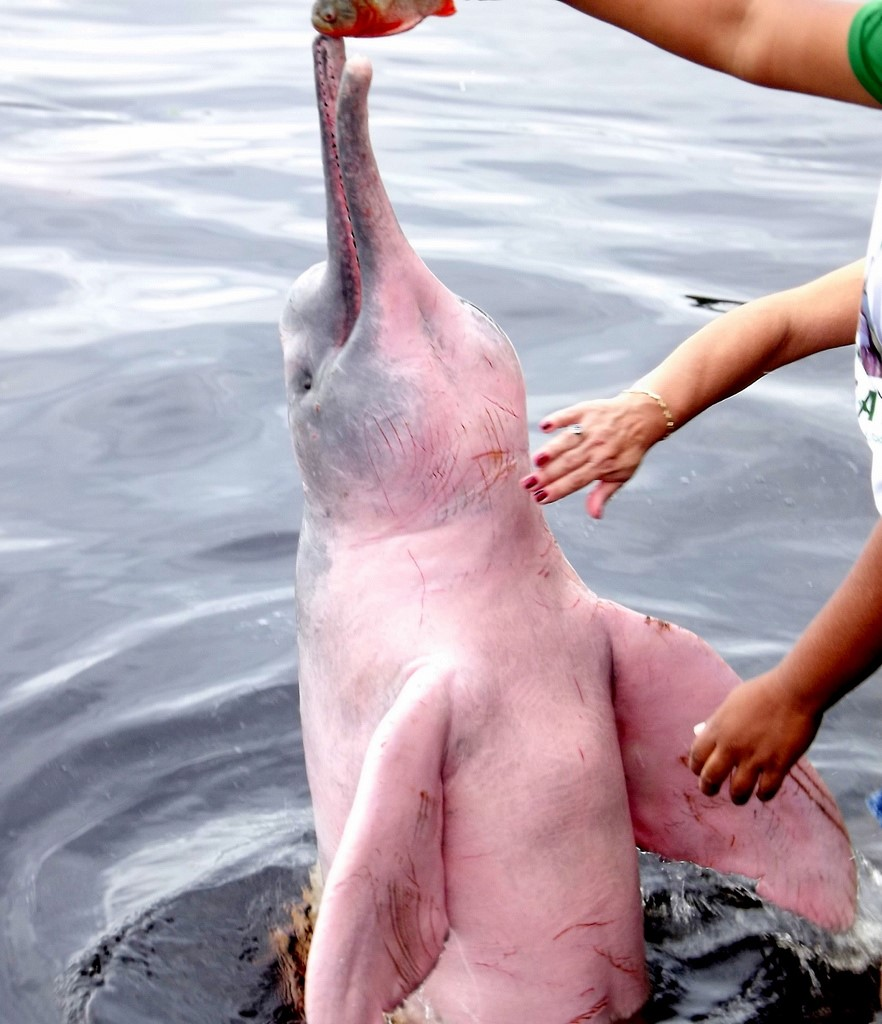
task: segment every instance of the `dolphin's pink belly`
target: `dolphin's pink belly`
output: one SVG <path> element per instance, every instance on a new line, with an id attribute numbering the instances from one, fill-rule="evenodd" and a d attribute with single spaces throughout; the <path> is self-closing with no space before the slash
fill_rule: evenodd
<path id="1" fill-rule="evenodd" d="M 551 1007 L 560 1021 L 613 1020 L 633 1014 L 646 999 L 642 917 L 637 862 L 620 761 L 608 732 L 613 722 L 595 713 L 580 722 L 577 706 L 563 699 L 532 709 L 545 724 L 537 743 L 519 732 L 502 716 L 498 739 L 444 784 L 451 805 L 445 816 L 445 857 L 450 938 L 424 990 L 444 1024 L 464 1024 L 475 1019 L 487 1024 L 545 1020 Z"/>
<path id="2" fill-rule="evenodd" d="M 526 805 L 517 802 L 499 817 L 498 829 L 512 831 L 512 818 L 540 844 L 545 826 L 551 838 L 569 817 L 591 820 L 601 810 L 601 820 L 615 819 L 631 834 L 610 690 L 610 655 L 605 634 L 593 628 L 594 596 L 580 582 L 547 580 L 519 599 L 505 575 L 470 589 L 465 586 L 427 593 L 414 586 L 411 560 L 388 557 L 383 578 L 360 576 L 363 560 L 343 549 L 309 594 L 311 623 L 309 643 L 301 645 L 300 686 L 301 722 L 322 858 L 332 853 L 343 831 L 370 738 L 399 693 L 410 664 L 440 653 L 460 667 L 461 686 L 454 698 L 457 748 L 449 752 L 456 789 L 452 801 L 474 802 L 468 813 L 482 820 L 484 799 L 496 788 L 505 795 L 517 772 Z"/>
<path id="3" fill-rule="evenodd" d="M 640 895 L 636 855 L 610 692 L 611 656 L 603 632 L 594 628 L 593 597 L 582 585 L 558 584 L 550 606 L 538 606 L 531 594 L 519 615 L 530 628 L 512 632 L 509 606 L 500 622 L 483 594 L 431 595 L 419 601 L 414 593 L 395 593 L 395 572 L 391 569 L 379 600 L 377 588 L 342 607 L 359 610 L 313 633 L 301 675 L 302 722 L 321 854 L 327 868 L 342 834 L 374 727 L 394 701 L 402 666 L 441 647 L 460 667 L 452 696 L 452 722 L 445 761 L 443 857 L 450 938 L 423 991 L 444 1024 L 510 1024 L 514 1020 L 541 1021 L 551 1006 L 562 1020 L 614 1020 L 634 1013 L 646 998 Z M 332 573 L 322 594 L 312 594 L 313 615 L 331 603 L 335 577 Z M 477 637 L 461 627 L 481 613 L 485 627 Z M 339 580 L 352 584 L 355 567 L 341 562 Z M 389 642 L 395 636 L 423 639 L 419 645 Z M 417 742 L 430 744 L 432 723 Z M 382 800 L 393 801 L 396 795 L 387 788 Z"/>

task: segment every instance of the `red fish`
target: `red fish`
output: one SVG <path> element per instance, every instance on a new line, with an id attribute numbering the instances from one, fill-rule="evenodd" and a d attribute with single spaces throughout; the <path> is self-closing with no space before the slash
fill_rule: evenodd
<path id="1" fill-rule="evenodd" d="M 373 37 L 389 35 L 409 30 L 430 15 L 449 16 L 457 12 L 453 0 L 316 0 L 312 12 L 312 23 L 319 32 L 332 37 L 352 36 Z"/>

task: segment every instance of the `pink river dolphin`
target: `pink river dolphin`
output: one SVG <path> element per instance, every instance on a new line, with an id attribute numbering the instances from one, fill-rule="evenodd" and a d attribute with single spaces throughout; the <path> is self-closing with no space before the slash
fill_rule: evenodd
<path id="1" fill-rule="evenodd" d="M 758 894 L 829 929 L 846 930 L 855 917 L 855 869 L 850 842 L 835 801 L 809 763 L 800 761 L 773 802 L 736 807 L 725 797 L 703 797 L 685 761 L 693 729 L 739 680 L 698 636 L 595 596 L 566 561 L 537 506 L 517 483 L 529 470 L 524 380 L 512 344 L 489 316 L 442 285 L 411 249 L 396 220 L 376 165 L 368 134 L 369 62 L 345 59 L 343 40 L 319 37 L 314 53 L 327 199 L 328 258 L 294 283 L 281 322 L 290 424 L 306 497 L 296 574 L 302 726 L 324 892 L 308 963 L 305 999 L 308 1024 L 376 1024 L 401 1003 L 407 1019 L 458 1024 L 567 1024 L 629 1020 L 648 997 L 636 847 L 756 879 Z"/>

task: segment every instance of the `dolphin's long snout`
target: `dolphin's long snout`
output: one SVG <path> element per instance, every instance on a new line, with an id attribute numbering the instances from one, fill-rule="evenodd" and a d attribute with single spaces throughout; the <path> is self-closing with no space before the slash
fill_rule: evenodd
<path id="1" fill-rule="evenodd" d="M 351 331 L 360 311 L 362 298 L 362 281 L 341 164 L 337 117 L 338 96 L 346 59 L 345 46 L 341 39 L 318 35 L 313 46 L 315 84 L 320 127 L 322 156 L 325 181 L 328 258 L 326 274 L 333 294 L 342 305 L 341 334 L 335 341 L 342 346 Z"/>
<path id="2" fill-rule="evenodd" d="M 419 289 L 419 283 L 428 273 L 402 233 L 379 172 L 370 139 L 368 119 L 368 94 L 372 78 L 372 65 L 365 57 L 347 60 L 343 40 L 319 34 L 314 44 L 314 60 L 327 200 L 328 276 L 346 308 L 343 336 L 337 342 L 344 345 L 367 297 L 378 300 L 392 285 L 407 281 L 414 295 Z"/>
<path id="3" fill-rule="evenodd" d="M 356 57 L 346 62 L 340 86 L 337 115 L 337 132 L 341 171 L 349 216 L 361 274 L 363 295 L 378 295 L 405 281 L 413 293 L 418 290 L 420 281 L 428 272 L 410 245 L 400 227 L 379 171 L 369 134 L 368 98 L 373 70 L 370 61 L 362 57 Z"/>

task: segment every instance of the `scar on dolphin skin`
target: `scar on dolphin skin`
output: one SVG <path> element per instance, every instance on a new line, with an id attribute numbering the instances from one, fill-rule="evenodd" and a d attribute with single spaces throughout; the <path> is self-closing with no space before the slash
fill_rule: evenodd
<path id="1" fill-rule="evenodd" d="M 415 822 L 414 833 L 415 838 L 425 831 L 431 819 L 431 812 L 434 806 L 435 801 L 426 790 L 421 790 L 419 795 L 420 797 L 420 804 Z"/>
<path id="2" fill-rule="evenodd" d="M 791 768 L 789 774 L 794 782 L 810 801 L 816 805 L 821 811 L 844 835 L 848 835 L 847 830 L 842 822 L 838 820 L 836 815 L 830 806 L 829 796 L 820 789 L 813 778 L 798 763 Z"/>
<path id="3" fill-rule="evenodd" d="M 427 588 L 426 578 L 415 557 L 409 549 L 407 552 L 417 571 L 420 576 L 422 589 L 421 594 L 420 615 L 419 626 L 421 627 L 423 623 L 423 619 L 425 604 Z"/>
<path id="4" fill-rule="evenodd" d="M 401 437 L 396 428 L 394 420 L 390 417 L 385 417 L 385 423 L 386 423 L 398 442 L 399 447 L 402 453 L 406 453 L 406 449 Z M 374 416 L 374 421 L 380 434 L 386 442 L 390 450 L 393 451 L 393 446 L 386 434 L 380 420 Z"/>
<path id="5" fill-rule="evenodd" d="M 365 442 L 365 450 L 379 488 L 383 494 L 386 504 L 393 516 L 397 513 L 396 512 L 384 483 L 382 475 L 379 470 L 374 459 L 370 444 L 371 436 L 365 423 L 363 431 Z M 388 445 L 388 438 L 386 440 Z"/>
<path id="6" fill-rule="evenodd" d="M 604 997 L 588 1010 L 582 1014 L 570 1020 L 567 1024 L 580 1024 L 580 1022 L 588 1021 L 593 1019 L 608 1006 L 609 1001 L 607 997 Z"/>
<path id="7" fill-rule="evenodd" d="M 419 884 L 416 873 L 416 867 L 412 857 L 408 857 L 409 869 L 405 876 L 415 889 L 419 890 Z"/>
<path id="8" fill-rule="evenodd" d="M 475 497 L 484 496 L 491 503 L 491 492 L 496 485 L 510 475 L 516 464 L 507 449 L 492 449 L 483 452 L 477 453 L 471 457 L 477 467 L 482 479 L 482 485 L 476 489 Z M 484 467 L 489 463 L 489 468 Z"/>
<path id="9" fill-rule="evenodd" d="M 425 446 L 417 439 L 410 427 L 409 421 L 404 419 L 403 424 L 409 435 L 411 440 L 412 446 L 414 449 L 418 448 L 425 453 L 426 450 Z"/>
<path id="10" fill-rule="evenodd" d="M 497 972 L 511 978 L 515 978 L 516 977 L 515 973 L 502 967 L 499 963 L 491 963 L 483 961 L 475 961 L 474 966 Z M 504 958 L 514 954 L 510 953 L 503 953 Z"/>
<path id="11" fill-rule="evenodd" d="M 633 966 L 633 959 L 626 957 L 618 958 L 608 951 L 596 945 L 594 949 L 597 954 L 606 960 L 617 970 L 629 975 L 635 976 L 642 973 L 642 964 L 640 968 Z"/>
<path id="12" fill-rule="evenodd" d="M 419 887 L 402 886 L 394 881 L 387 886 L 388 913 L 393 934 L 400 956 L 396 956 L 387 940 L 384 940 L 384 947 L 400 979 L 409 991 L 413 991 L 422 979 L 420 971 L 412 951 L 417 940 L 427 952 L 428 948 L 421 929 L 417 928 L 415 936 L 409 926 L 412 921 L 419 919 L 419 915 L 411 914 L 410 909 L 414 901 L 419 906 L 422 902 L 422 895 Z"/>
<path id="13" fill-rule="evenodd" d="M 501 463 L 504 457 L 509 454 L 507 450 L 503 449 L 488 449 L 488 450 L 476 453 L 470 457 L 475 461 L 480 463 L 484 459 L 488 459 L 497 464 Z"/>
<path id="14" fill-rule="evenodd" d="M 818 786 L 816 781 L 798 763 L 789 770 L 788 776 L 796 786 L 840 832 L 847 836 L 847 831 L 838 819 L 835 811 L 830 808 L 828 795 Z M 705 824 L 700 812 L 693 806 L 693 797 L 687 793 L 687 801 L 696 821 Z M 687 756 L 682 756 L 678 759 L 685 767 L 689 768 L 689 760 Z M 771 809 L 770 813 L 774 813 L 774 807 L 770 804 Z M 756 808 L 753 815 L 756 816 Z"/>
<path id="15" fill-rule="evenodd" d="M 608 919 L 599 921 L 579 922 L 566 927 L 552 937 L 552 941 L 556 941 L 568 933 L 575 930 L 607 926 L 614 923 Z"/>
<path id="16" fill-rule="evenodd" d="M 728 840 L 728 844 L 730 848 L 734 848 L 738 840 L 736 834 L 727 832 L 716 827 L 712 819 L 708 821 L 705 817 L 702 810 L 697 806 L 699 799 L 708 800 L 709 798 L 685 792 L 684 796 L 691 815 L 698 824 L 707 829 L 714 832 L 723 840 Z"/>
<path id="17" fill-rule="evenodd" d="M 481 396 L 486 401 L 516 420 L 520 420 L 520 417 L 516 411 L 509 407 L 499 402 L 487 395 L 482 393 Z M 490 363 L 491 367 L 494 364 Z"/>
<path id="18" fill-rule="evenodd" d="M 669 631 L 671 628 L 671 624 L 665 620 L 646 615 L 644 620 L 647 625 L 654 625 L 661 631 Z"/>

